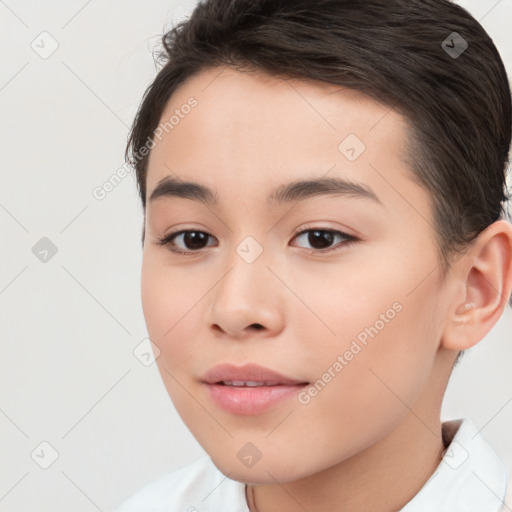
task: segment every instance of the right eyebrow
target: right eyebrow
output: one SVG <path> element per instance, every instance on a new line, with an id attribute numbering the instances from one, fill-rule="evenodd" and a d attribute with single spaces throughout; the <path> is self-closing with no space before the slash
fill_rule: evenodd
<path id="1" fill-rule="evenodd" d="M 160 198 L 184 198 L 199 201 L 205 204 L 213 206 L 218 203 L 216 192 L 207 186 L 196 182 L 183 181 L 177 178 L 169 176 L 166 177 L 159 181 L 159 182 L 152 192 L 149 201 L 152 202 Z"/>

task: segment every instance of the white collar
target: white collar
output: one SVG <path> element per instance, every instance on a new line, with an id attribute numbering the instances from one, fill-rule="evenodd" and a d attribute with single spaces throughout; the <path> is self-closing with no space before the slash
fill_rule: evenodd
<path id="1" fill-rule="evenodd" d="M 503 463 L 489 445 L 481 436 L 475 424 L 468 418 L 446 421 L 442 424 L 443 436 L 450 444 L 444 452 L 442 460 L 431 477 L 415 496 L 400 512 L 498 512 L 502 509 L 506 491 L 507 481 L 507 471 Z"/>

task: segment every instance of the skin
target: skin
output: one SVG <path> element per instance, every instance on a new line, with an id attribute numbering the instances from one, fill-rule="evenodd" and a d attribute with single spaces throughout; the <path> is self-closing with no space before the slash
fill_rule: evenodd
<path id="1" fill-rule="evenodd" d="M 357 512 L 365 510 L 394 511 L 404 506 L 428 480 L 439 463 L 443 449 L 440 416 L 441 401 L 457 353 L 479 342 L 499 319 L 512 288 L 512 227 L 505 221 L 496 222 L 483 232 L 443 279 L 437 257 L 429 193 L 414 182 L 406 162 L 407 122 L 398 113 L 356 92 L 320 82 L 306 82 L 215 67 L 192 77 L 173 94 L 161 118 L 165 121 L 193 95 L 199 104 L 155 145 L 149 158 L 141 289 L 143 309 L 150 337 L 162 352 L 156 361 L 167 391 L 186 425 L 224 475 L 250 485 L 259 512 L 308 510 Z M 293 398 L 256 417 L 234 415 L 219 409 L 199 382 L 203 374 L 218 363 L 256 363 L 302 381 L 315 383 L 350 346 L 355 337 L 398 302 L 402 308 L 330 382 L 305 405 Z M 321 196 L 290 204 L 268 205 L 265 197 L 281 183 L 327 175 L 347 178 L 372 188 L 383 205 L 361 197 Z M 204 184 L 218 191 L 219 205 L 214 208 L 185 198 L 148 199 L 159 181 L 169 175 Z M 182 235 L 173 241 L 180 249 L 198 252 L 191 256 L 175 254 L 156 241 L 179 228 L 211 234 L 200 250 L 186 245 Z M 335 238 L 328 253 L 321 254 L 306 236 L 293 236 L 306 228 L 342 231 L 359 239 L 347 246 L 341 238 Z M 337 148 L 350 132 L 366 144 L 366 150 L 352 163 Z M 264 251 L 253 263 L 247 263 L 235 250 L 247 236 L 252 236 Z M 253 467 L 246 467 L 236 455 L 250 441 L 263 455 Z M 476 306 L 466 311 L 464 304 L 472 302 Z"/>

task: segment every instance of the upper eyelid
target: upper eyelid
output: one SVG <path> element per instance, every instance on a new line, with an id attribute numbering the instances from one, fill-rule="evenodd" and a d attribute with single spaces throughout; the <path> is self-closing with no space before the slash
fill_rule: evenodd
<path id="1" fill-rule="evenodd" d="M 325 224 L 317 225 L 315 223 L 323 221 L 310 221 L 312 222 L 307 222 L 301 225 L 301 227 L 294 231 L 295 235 L 304 231 L 312 230 L 331 231 L 335 231 L 343 233 L 352 236 L 356 237 L 360 236 L 354 229 L 347 227 L 337 227 L 329 226 Z M 169 233 L 169 234 L 163 236 L 169 236 L 174 235 L 185 232 L 202 232 L 212 236 L 215 236 L 206 229 L 201 227 L 183 227 Z M 328 220 L 323 222 L 329 222 Z"/>

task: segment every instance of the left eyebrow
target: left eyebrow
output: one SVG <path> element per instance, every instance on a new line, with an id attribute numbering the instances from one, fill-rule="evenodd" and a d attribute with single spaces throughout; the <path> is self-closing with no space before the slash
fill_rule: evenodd
<path id="1" fill-rule="evenodd" d="M 277 204 L 302 201 L 312 197 L 332 195 L 337 195 L 367 199 L 383 206 L 381 201 L 373 190 L 365 184 L 341 178 L 333 177 L 329 178 L 320 178 L 301 180 L 279 185 L 272 192 L 267 198 L 267 202 Z M 168 176 L 160 180 L 152 192 L 149 201 L 152 202 L 159 198 L 182 198 L 199 201 L 210 206 L 215 206 L 219 203 L 216 191 L 203 184 L 190 181 L 184 181 L 174 177 Z"/>

